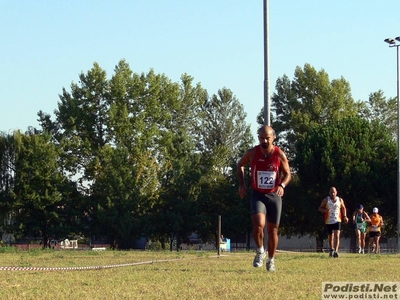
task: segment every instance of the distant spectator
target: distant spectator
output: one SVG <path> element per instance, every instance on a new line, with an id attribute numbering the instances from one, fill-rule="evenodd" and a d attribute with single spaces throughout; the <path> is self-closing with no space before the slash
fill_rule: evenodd
<path id="1" fill-rule="evenodd" d="M 220 238 L 220 243 L 222 244 L 226 243 L 226 240 L 223 236 L 222 234 Z"/>

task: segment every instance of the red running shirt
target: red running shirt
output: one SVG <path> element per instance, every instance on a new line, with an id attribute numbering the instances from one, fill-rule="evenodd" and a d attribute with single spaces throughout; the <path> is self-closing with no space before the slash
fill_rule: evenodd
<path id="1" fill-rule="evenodd" d="M 281 182 L 280 173 L 280 168 L 279 147 L 274 146 L 274 150 L 272 155 L 268 158 L 263 154 L 261 150 L 260 145 L 255 147 L 255 155 L 251 164 L 252 176 L 252 188 L 262 193 L 271 193 L 276 192 L 277 188 Z"/>

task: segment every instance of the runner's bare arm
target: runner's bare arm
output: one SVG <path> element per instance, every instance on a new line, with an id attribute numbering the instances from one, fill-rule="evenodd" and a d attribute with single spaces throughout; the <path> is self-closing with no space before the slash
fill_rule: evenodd
<path id="1" fill-rule="evenodd" d="M 285 186 L 287 186 L 291 180 L 291 173 L 288 160 L 284 152 L 280 149 L 279 151 L 279 155 L 281 162 L 281 169 L 283 176 L 281 180 L 281 183 Z"/>
<path id="2" fill-rule="evenodd" d="M 345 206 L 344 201 L 341 197 L 340 199 L 341 203 L 341 212 L 343 217 L 344 215 L 344 222 L 346 223 L 348 222 L 347 211 Z"/>
<path id="3" fill-rule="evenodd" d="M 318 209 L 319 211 L 323 213 L 328 212 L 328 208 L 326 207 L 327 203 L 327 198 L 324 198 L 321 203 Z"/>
<path id="4" fill-rule="evenodd" d="M 250 148 L 252 149 L 247 150 L 243 156 L 239 159 L 237 166 L 237 171 L 239 183 L 239 192 L 241 199 L 242 197 L 243 199 L 246 194 L 246 189 L 247 189 L 245 184 L 244 175 L 245 174 L 244 167 L 251 162 L 254 156 L 254 154 L 255 148 Z"/>

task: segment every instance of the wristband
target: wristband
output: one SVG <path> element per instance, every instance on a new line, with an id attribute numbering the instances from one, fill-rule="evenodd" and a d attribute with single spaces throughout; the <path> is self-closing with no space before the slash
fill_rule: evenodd
<path id="1" fill-rule="evenodd" d="M 284 183 L 280 183 L 280 185 L 284 190 L 285 188 L 286 187 Z"/>

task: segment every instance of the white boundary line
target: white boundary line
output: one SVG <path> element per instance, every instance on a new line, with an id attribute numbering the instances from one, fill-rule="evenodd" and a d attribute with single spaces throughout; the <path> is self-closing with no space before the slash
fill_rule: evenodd
<path id="1" fill-rule="evenodd" d="M 159 262 L 167 262 L 171 261 L 180 260 L 181 259 L 171 259 L 167 260 L 162 260 L 148 261 L 132 263 L 120 264 L 100 266 L 94 266 L 72 267 L 13 267 L 9 266 L 9 267 L 0 266 L 0 271 L 65 271 L 88 270 L 97 270 L 114 268 L 140 265 L 151 264 Z"/>
<path id="2" fill-rule="evenodd" d="M 175 261 L 179 260 L 183 260 L 185 258 L 174 258 L 176 259 L 155 260 L 140 262 L 121 264 L 108 265 L 100 266 L 94 266 L 72 267 L 20 267 L 4 266 L 0 266 L 0 271 L 70 271 L 93 270 L 97 270 L 114 268 L 125 267 L 140 265 L 167 262 Z M 309 252 L 288 251 L 284 250 L 277 250 L 278 253 L 299 254 L 305 254 Z M 228 253 L 223 255 L 208 256 L 211 258 L 217 258 L 230 256 Z M 247 255 L 253 253 L 245 253 L 247 257 Z M 314 251 L 310 253 L 315 253 Z"/>

